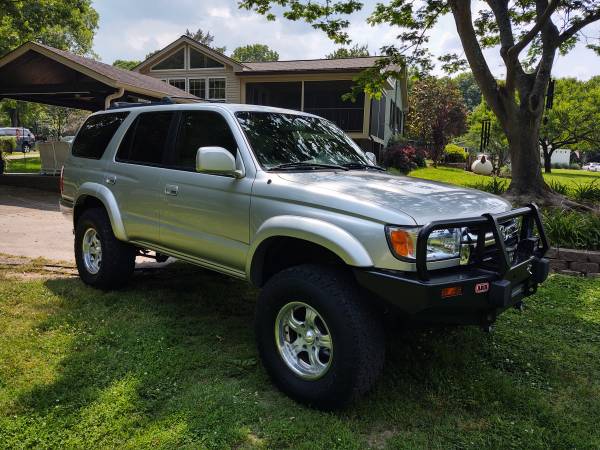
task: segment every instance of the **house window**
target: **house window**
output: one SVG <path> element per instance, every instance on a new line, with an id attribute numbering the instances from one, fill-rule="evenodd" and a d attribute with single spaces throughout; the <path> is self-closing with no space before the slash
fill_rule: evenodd
<path id="1" fill-rule="evenodd" d="M 169 84 L 177 88 L 185 91 L 186 89 L 186 82 L 185 78 L 181 78 L 183 79 L 169 79 Z"/>
<path id="2" fill-rule="evenodd" d="M 170 70 L 185 69 L 185 49 L 181 48 L 180 50 L 174 53 L 170 56 L 153 66 L 151 70 Z"/>
<path id="3" fill-rule="evenodd" d="M 206 98 L 206 79 L 189 79 L 189 93 L 203 99 Z"/>
<path id="4" fill-rule="evenodd" d="M 209 99 L 225 99 L 226 81 L 224 78 L 209 78 Z"/>
<path id="5" fill-rule="evenodd" d="M 224 66 L 223 64 L 194 49 L 190 48 L 190 69 L 207 68 L 223 68 Z"/>

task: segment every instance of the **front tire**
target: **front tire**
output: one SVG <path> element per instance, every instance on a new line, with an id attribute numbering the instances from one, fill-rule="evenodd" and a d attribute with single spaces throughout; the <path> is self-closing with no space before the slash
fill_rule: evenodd
<path id="1" fill-rule="evenodd" d="M 383 328 L 378 316 L 360 297 L 358 288 L 353 278 L 344 271 L 334 267 L 307 264 L 286 269 L 269 280 L 260 295 L 256 313 L 256 334 L 259 353 L 268 373 L 278 388 L 297 401 L 325 410 L 340 408 L 370 390 L 382 371 L 385 349 Z"/>
<path id="2" fill-rule="evenodd" d="M 114 236 L 110 221 L 105 210 L 98 208 L 85 210 L 77 222 L 75 229 L 75 255 L 77 268 L 81 279 L 88 285 L 104 290 L 115 289 L 123 286 L 129 279 L 134 269 L 136 252 L 134 247 L 119 240 Z"/>

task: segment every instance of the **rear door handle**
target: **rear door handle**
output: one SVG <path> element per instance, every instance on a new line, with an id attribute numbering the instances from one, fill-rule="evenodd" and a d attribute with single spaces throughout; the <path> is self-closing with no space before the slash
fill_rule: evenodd
<path id="1" fill-rule="evenodd" d="M 114 185 L 116 182 L 116 177 L 114 176 L 110 176 L 105 178 L 105 182 L 108 184 L 110 184 Z"/>
<path id="2" fill-rule="evenodd" d="M 179 189 L 177 185 L 173 185 L 169 184 L 165 186 L 165 193 L 166 195 L 177 196 L 178 194 L 178 189 Z"/>

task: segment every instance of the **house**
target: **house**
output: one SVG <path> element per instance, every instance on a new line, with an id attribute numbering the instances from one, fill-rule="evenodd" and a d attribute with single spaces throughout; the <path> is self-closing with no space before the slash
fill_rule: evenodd
<path id="1" fill-rule="evenodd" d="M 362 93 L 354 102 L 342 100 L 342 95 L 350 91 L 354 77 L 363 70 L 373 66 L 378 57 L 284 61 L 255 63 L 240 63 L 186 36 L 182 36 L 138 65 L 134 70 L 142 74 L 159 79 L 194 96 L 209 100 L 272 106 L 299 110 L 325 117 L 338 125 L 365 150 L 377 152 L 393 134 L 402 134 L 407 107 L 407 95 L 406 74 L 404 70 L 398 80 L 389 79 L 383 96 L 378 100 Z"/>

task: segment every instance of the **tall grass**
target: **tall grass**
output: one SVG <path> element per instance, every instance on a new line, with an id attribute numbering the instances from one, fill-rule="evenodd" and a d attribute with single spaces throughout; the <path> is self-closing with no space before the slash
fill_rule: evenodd
<path id="1" fill-rule="evenodd" d="M 572 211 L 556 210 L 544 210 L 543 217 L 544 225 L 549 239 L 552 246 L 557 246 L 568 248 L 594 250 L 600 250 L 600 216 L 592 213 L 584 213 Z"/>

